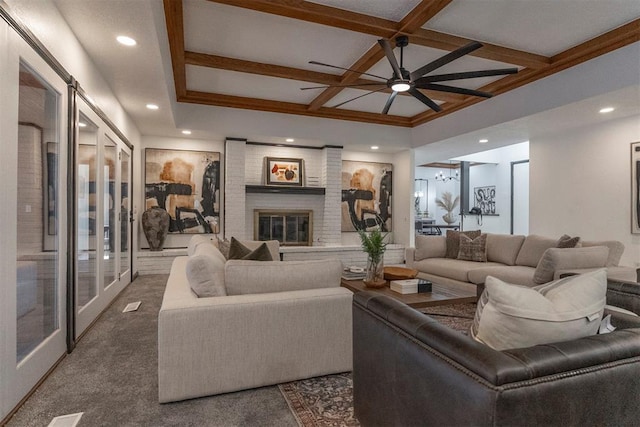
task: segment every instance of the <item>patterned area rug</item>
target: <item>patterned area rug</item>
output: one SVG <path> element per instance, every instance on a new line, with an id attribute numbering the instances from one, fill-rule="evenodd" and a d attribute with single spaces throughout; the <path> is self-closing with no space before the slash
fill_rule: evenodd
<path id="1" fill-rule="evenodd" d="M 467 303 L 465 304 L 461 304 L 447 305 L 423 308 L 419 310 L 433 318 L 442 324 L 462 333 L 468 336 L 476 311 L 476 303 Z"/>
<path id="2" fill-rule="evenodd" d="M 353 415 L 353 398 L 351 373 L 339 374 L 313 378 L 278 385 L 279 388 L 300 426 L 307 427 L 329 427 L 356 426 L 360 425 Z"/>
<path id="3" fill-rule="evenodd" d="M 351 373 L 339 374 L 313 378 L 278 385 L 280 390 L 296 419 L 301 427 L 343 427 L 360 426 L 358 420 L 354 417 L 353 404 L 352 379 Z M 476 303 L 438 306 L 426 308 L 420 310 L 447 326 L 466 335 L 473 321 L 476 309 Z"/>

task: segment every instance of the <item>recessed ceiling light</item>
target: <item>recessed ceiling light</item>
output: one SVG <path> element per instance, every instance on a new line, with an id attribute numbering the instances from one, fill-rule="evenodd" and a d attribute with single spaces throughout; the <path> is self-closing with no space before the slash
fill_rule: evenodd
<path id="1" fill-rule="evenodd" d="M 479 143 L 487 143 L 488 141 L 488 139 L 481 139 L 480 138 Z"/>
<path id="2" fill-rule="evenodd" d="M 158 105 L 149 103 L 149 104 L 146 105 L 146 109 L 147 108 L 151 110 L 158 110 L 159 108 L 159 106 Z"/>
<path id="3" fill-rule="evenodd" d="M 86 127 L 87 125 L 87 124 L 83 122 L 79 122 L 78 125 L 80 127 Z"/>
<path id="4" fill-rule="evenodd" d="M 191 135 L 192 132 L 189 130 L 182 130 L 182 134 L 187 135 Z"/>
<path id="5" fill-rule="evenodd" d="M 296 141 L 292 138 L 286 138 L 286 139 L 285 141 L 290 143 Z"/>
<path id="6" fill-rule="evenodd" d="M 133 38 L 126 36 L 121 35 L 116 38 L 119 43 L 124 45 L 127 46 L 134 46 L 138 43 Z"/>
<path id="7" fill-rule="evenodd" d="M 613 107 L 607 107 L 600 109 L 599 112 L 602 113 L 607 113 L 611 112 L 615 110 Z"/>
<path id="8" fill-rule="evenodd" d="M 370 148 L 373 150 L 377 150 L 380 148 L 377 146 L 371 146 Z"/>

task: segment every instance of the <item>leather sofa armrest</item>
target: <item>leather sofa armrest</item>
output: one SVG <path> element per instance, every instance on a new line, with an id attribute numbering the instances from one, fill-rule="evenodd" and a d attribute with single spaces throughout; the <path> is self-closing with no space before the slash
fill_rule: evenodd
<path id="1" fill-rule="evenodd" d="M 640 315 L 640 283 L 629 282 L 608 280 L 607 287 L 607 304 L 623 308 Z"/>
<path id="2" fill-rule="evenodd" d="M 521 381 L 526 381 L 550 375 L 556 375 L 609 363 L 625 358 L 640 357 L 640 329 L 622 329 L 608 334 L 592 336 L 571 341 L 511 350 L 497 351 L 445 326 L 400 302 L 386 296 L 367 292 L 361 292 L 354 295 L 354 338 L 359 333 L 357 319 L 361 312 L 374 316 L 381 322 L 392 328 L 398 329 L 408 336 L 426 351 L 438 353 L 450 363 L 454 369 L 468 370 L 470 375 L 477 375 L 495 386 Z M 371 328 L 367 333 L 376 333 L 376 328 Z M 385 325 L 377 325 L 379 329 Z"/>

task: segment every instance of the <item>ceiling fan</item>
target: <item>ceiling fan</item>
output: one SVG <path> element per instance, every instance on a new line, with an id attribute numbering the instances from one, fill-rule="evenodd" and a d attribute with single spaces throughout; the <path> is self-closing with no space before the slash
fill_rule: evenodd
<path id="1" fill-rule="evenodd" d="M 350 99 L 334 106 L 334 108 L 363 97 L 390 88 L 392 91 L 381 113 L 386 115 L 398 93 L 407 92 L 436 112 L 441 111 L 441 107 L 418 89 L 424 89 L 489 98 L 494 96 L 490 93 L 481 91 L 438 84 L 436 82 L 450 81 L 483 77 L 513 74 L 518 72 L 518 68 L 510 68 L 431 75 L 427 74 L 449 63 L 482 47 L 480 42 L 474 41 L 423 66 L 414 71 L 410 72 L 403 67 L 403 50 L 409 43 L 407 36 L 399 36 L 395 39 L 396 46 L 400 48 L 400 63 L 398 63 L 389 40 L 383 39 L 378 40 L 393 70 L 393 76 L 388 79 L 384 77 L 364 72 L 309 60 L 310 64 L 318 65 L 345 70 L 385 80 L 379 83 L 373 82 L 368 83 L 306 87 L 300 89 L 304 90 L 337 87 L 346 87 L 381 86 L 380 88 Z"/>

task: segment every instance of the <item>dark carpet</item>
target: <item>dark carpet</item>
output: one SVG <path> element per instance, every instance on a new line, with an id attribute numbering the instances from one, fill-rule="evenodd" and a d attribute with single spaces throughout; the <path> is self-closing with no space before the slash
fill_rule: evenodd
<path id="1" fill-rule="evenodd" d="M 68 355 L 9 422 L 7 426 L 47 426 L 53 417 L 70 413 L 85 412 L 78 426 L 298 426 L 297 422 L 277 386 L 268 387 L 160 405 L 157 400 L 157 318 L 167 278 L 166 274 L 139 277 L 129 285 L 82 339 L 74 351 Z M 143 301 L 137 312 L 121 313 L 126 304 L 135 301 Z"/>
<path id="2" fill-rule="evenodd" d="M 314 378 L 268 387 L 160 405 L 157 400 L 157 317 L 168 275 L 141 276 L 128 286 L 85 335 L 71 354 L 66 357 L 9 422 L 8 426 L 47 426 L 54 417 L 72 413 L 85 412 L 78 426 L 287 426 L 350 427 L 359 425 L 353 414 L 352 382 L 350 373 Z M 471 325 L 475 311 L 475 304 L 459 304 L 420 309 L 451 328 L 466 333 Z M 121 313 L 128 302 L 142 301 L 137 312 Z"/>

